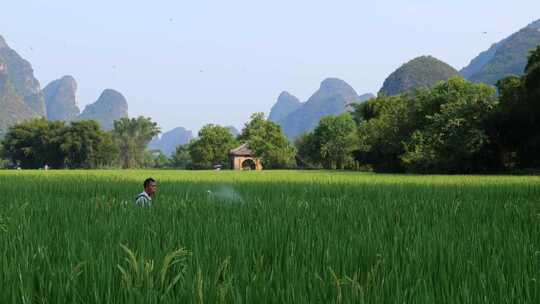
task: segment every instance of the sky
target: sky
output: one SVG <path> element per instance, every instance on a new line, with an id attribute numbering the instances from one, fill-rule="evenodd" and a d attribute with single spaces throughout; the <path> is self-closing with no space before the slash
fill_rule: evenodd
<path id="1" fill-rule="evenodd" d="M 43 86 L 65 75 L 72 75 L 78 81 L 78 103 L 81 110 L 88 104 L 95 102 L 105 88 L 119 90 L 128 100 L 130 117 L 141 115 L 152 118 L 165 131 L 181 126 L 196 131 L 207 123 L 236 126 L 239 130 L 254 112 L 268 113 L 281 91 L 288 91 L 304 102 L 314 93 L 325 78 L 338 77 L 350 84 L 359 94 L 377 93 L 386 77 L 405 62 L 422 55 L 433 55 L 460 70 L 482 51 L 540 17 L 540 0 L 437 0 L 322 1 L 316 0 L 230 1 L 100 0 L 86 1 L 60 0 L 5 0 L 0 11 L 0 33 L 11 47 L 32 64 L 37 78 Z"/>

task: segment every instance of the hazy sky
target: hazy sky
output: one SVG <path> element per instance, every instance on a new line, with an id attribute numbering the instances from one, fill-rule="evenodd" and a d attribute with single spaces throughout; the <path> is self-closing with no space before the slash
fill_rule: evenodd
<path id="1" fill-rule="evenodd" d="M 79 84 L 78 101 L 80 108 L 95 101 L 104 88 L 113 88 L 123 93 L 128 100 L 130 116 L 151 116 L 165 131 L 181 125 L 195 131 L 209 122 L 241 127 L 253 112 L 268 112 L 281 91 L 287 90 L 305 102 L 325 77 L 339 77 L 353 86 L 359 94 L 378 91 L 386 77 L 404 62 L 420 55 L 432 55 L 460 69 L 481 51 L 540 17 L 540 0 L 491 0 L 325 1 L 311 0 L 235 1 L 177 1 L 97 0 L 89 1 L 57 0 L 2 0 L 0 15 L 0 33 L 14 49 L 33 64 L 35 74 L 42 86 L 64 75 L 73 75 Z"/>

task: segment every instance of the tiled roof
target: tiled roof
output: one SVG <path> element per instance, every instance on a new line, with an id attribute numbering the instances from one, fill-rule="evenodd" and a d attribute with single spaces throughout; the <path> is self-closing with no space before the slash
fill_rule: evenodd
<path id="1" fill-rule="evenodd" d="M 245 143 L 240 146 L 234 149 L 230 150 L 230 155 L 237 156 L 251 156 L 252 154 L 252 152 L 248 147 L 247 143 Z"/>

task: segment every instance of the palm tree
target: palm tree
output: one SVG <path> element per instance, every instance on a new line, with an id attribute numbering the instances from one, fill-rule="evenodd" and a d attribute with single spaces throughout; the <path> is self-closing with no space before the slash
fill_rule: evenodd
<path id="1" fill-rule="evenodd" d="M 140 116 L 137 118 L 123 118 L 114 122 L 114 128 L 113 133 L 120 150 L 120 159 L 123 168 L 133 168 L 142 164 L 144 156 L 144 152 L 149 142 L 160 133 L 160 129 L 155 122 L 152 122 L 150 118 Z"/>

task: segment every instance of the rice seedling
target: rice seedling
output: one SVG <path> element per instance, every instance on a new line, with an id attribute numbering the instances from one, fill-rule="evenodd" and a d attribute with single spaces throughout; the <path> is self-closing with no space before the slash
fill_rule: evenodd
<path id="1" fill-rule="evenodd" d="M 384 175 L 343 172 L 305 172 L 283 171 L 251 172 L 100 171 L 0 171 L 0 303 L 539 303 L 540 296 L 540 177 L 510 176 L 440 176 Z M 158 194 L 151 208 L 137 208 L 133 202 L 142 182 L 148 175 L 158 179 Z"/>

